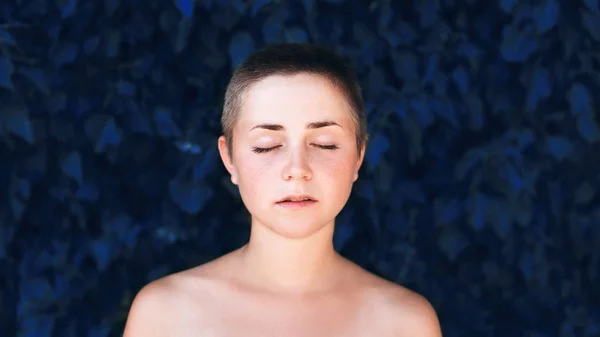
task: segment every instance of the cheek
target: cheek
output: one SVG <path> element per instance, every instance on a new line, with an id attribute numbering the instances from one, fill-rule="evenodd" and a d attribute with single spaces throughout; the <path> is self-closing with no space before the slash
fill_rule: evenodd
<path id="1" fill-rule="evenodd" d="M 339 153 L 335 155 L 326 155 L 322 156 L 315 161 L 319 166 L 319 171 L 333 182 L 340 183 L 344 183 L 344 181 L 352 178 L 356 163 L 353 155 L 346 153 Z"/>
<path id="2" fill-rule="evenodd" d="M 329 196 L 332 203 L 332 207 L 342 207 L 347 201 L 350 195 L 353 184 L 354 172 L 356 163 L 352 154 L 341 154 L 329 157 L 326 159 L 324 158 L 318 162 L 319 164 L 318 168 L 319 174 L 318 182 L 323 188 L 322 192 L 327 193 Z"/>
<path id="3" fill-rule="evenodd" d="M 239 187 L 242 193 L 246 195 L 248 198 L 252 198 L 258 195 L 262 189 L 262 191 L 269 188 L 269 176 L 268 172 L 272 164 L 262 158 L 259 158 L 250 154 L 240 158 L 241 167 L 238 167 Z"/>

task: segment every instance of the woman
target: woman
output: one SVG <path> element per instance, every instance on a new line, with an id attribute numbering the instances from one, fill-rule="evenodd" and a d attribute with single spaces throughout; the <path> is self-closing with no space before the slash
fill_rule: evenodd
<path id="1" fill-rule="evenodd" d="M 360 89 L 352 69 L 340 56 L 323 47 L 307 44 L 270 45 L 250 55 L 235 72 L 227 88 L 222 118 L 223 134 L 217 142 L 221 157 L 251 216 L 251 235 L 248 243 L 239 249 L 206 264 L 159 279 L 144 287 L 135 298 L 125 328 L 125 337 L 183 336 L 396 336 L 427 337 L 441 336 L 438 320 L 429 302 L 414 292 L 375 276 L 339 255 L 333 247 L 334 220 L 347 201 L 363 160 L 367 138 L 365 115 Z"/>

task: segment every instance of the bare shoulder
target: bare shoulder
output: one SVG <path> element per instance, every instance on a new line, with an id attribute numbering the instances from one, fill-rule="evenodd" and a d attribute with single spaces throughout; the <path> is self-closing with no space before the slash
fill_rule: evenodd
<path id="1" fill-rule="evenodd" d="M 389 287 L 383 290 L 384 306 L 389 314 L 385 317 L 388 319 L 389 327 L 394 330 L 394 336 L 434 337 L 442 337 L 441 330 L 436 311 L 428 300 L 421 295 L 404 287 L 392 283 Z"/>
<path id="2" fill-rule="evenodd" d="M 151 336 L 156 336 L 165 335 L 169 328 L 169 324 L 170 320 L 168 316 L 171 311 L 171 308 L 176 306 L 177 291 L 170 277 L 167 277 L 154 281 L 142 288 L 135 297 L 132 304 L 128 315 L 124 333 L 124 337 Z"/>
<path id="3" fill-rule="evenodd" d="M 377 321 L 384 331 L 379 335 L 385 336 L 442 337 L 441 330 L 436 311 L 428 300 L 423 296 L 407 288 L 374 275 L 364 270 L 363 277 L 363 288 L 368 290 L 364 293 L 368 296 L 367 300 L 371 305 L 373 317 Z"/>
<path id="4" fill-rule="evenodd" d="M 169 275 L 154 281 L 146 285 L 136 294 L 130 309 L 124 331 L 124 337 L 135 337 L 142 336 L 146 337 L 174 335 L 182 336 L 202 328 L 203 319 L 209 320 L 208 315 L 210 306 L 214 301 L 215 291 L 218 284 L 211 276 L 216 265 L 220 265 L 218 259 L 206 264 Z"/>

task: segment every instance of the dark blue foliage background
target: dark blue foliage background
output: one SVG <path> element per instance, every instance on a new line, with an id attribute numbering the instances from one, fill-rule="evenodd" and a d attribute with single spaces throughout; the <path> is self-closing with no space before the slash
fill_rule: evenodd
<path id="1" fill-rule="evenodd" d="M 242 245 L 248 237 L 248 216 L 217 155 L 216 148 L 223 91 L 233 68 L 254 49 L 273 42 L 308 41 L 331 45 L 350 58 L 358 69 L 368 106 L 370 141 L 365 164 L 347 207 L 339 217 L 335 238 L 336 248 L 363 267 L 424 294 L 438 311 L 445 336 L 600 336 L 600 156 L 600 117 L 600 6 L 598 0 L 489 0 L 337 1 L 153 0 L 4 0 L 0 2 L 0 325 L 3 336 L 120 336 L 132 298 L 143 285 L 163 275 L 198 265 Z"/>

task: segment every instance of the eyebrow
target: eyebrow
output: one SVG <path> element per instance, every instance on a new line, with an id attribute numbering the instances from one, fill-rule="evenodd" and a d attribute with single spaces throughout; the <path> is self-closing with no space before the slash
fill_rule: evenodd
<path id="1" fill-rule="evenodd" d="M 332 126 L 336 126 L 341 127 L 341 125 L 334 121 L 328 120 L 323 121 L 309 122 L 306 126 L 307 129 L 315 129 Z M 262 123 L 254 126 L 249 130 L 260 129 L 265 129 L 275 131 L 284 131 L 285 127 L 281 125 L 277 124 Z"/>

